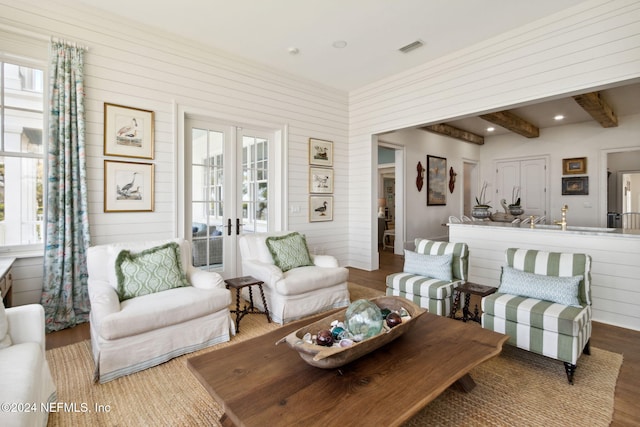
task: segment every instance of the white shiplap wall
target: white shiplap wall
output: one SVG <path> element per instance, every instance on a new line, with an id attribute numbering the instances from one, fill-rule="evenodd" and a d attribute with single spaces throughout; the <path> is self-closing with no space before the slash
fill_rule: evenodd
<path id="1" fill-rule="evenodd" d="M 90 225 L 93 244 L 130 240 L 169 238 L 179 234 L 176 228 L 177 207 L 175 163 L 177 149 L 175 104 L 206 112 L 212 117 L 236 117 L 246 123 L 274 123 L 288 128 L 288 228 L 305 233 L 311 249 L 334 255 L 344 264 L 348 263 L 347 227 L 348 223 L 347 187 L 348 173 L 348 97 L 346 93 L 305 81 L 166 34 L 150 28 L 143 28 L 79 5 L 69 6 L 70 2 L 16 1 L 0 0 L 0 24 L 3 29 L 12 28 L 40 39 L 52 36 L 76 42 L 89 48 L 85 56 L 86 127 Z M 150 213 L 103 213 L 103 106 L 107 102 L 155 111 L 155 185 L 155 211 Z M 334 222 L 308 223 L 308 137 L 334 141 Z M 38 288 L 42 281 L 42 259 L 19 262 L 29 283 L 17 281 L 14 291 L 15 305 L 39 301 Z M 134 160 L 109 156 L 111 160 Z M 292 207 L 299 207 L 299 212 L 292 213 Z"/>
<path id="2" fill-rule="evenodd" d="M 349 106 L 349 218 L 350 266 L 367 269 L 377 269 L 375 201 L 375 164 L 374 135 L 388 131 L 465 116 L 565 94 L 640 77 L 640 0 L 607 1 L 593 0 L 472 46 L 350 93 Z M 415 159 L 407 159 L 407 164 L 415 164 Z"/>

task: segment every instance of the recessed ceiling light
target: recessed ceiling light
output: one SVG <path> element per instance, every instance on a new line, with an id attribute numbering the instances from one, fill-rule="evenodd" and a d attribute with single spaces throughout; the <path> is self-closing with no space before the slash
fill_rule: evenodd
<path id="1" fill-rule="evenodd" d="M 297 55 L 299 53 L 299 49 L 295 47 L 289 47 L 288 50 L 289 54 L 293 55 Z"/>
<path id="2" fill-rule="evenodd" d="M 492 132 L 496 129 L 493 127 L 488 127 L 486 130 L 489 132 Z"/>
<path id="3" fill-rule="evenodd" d="M 564 118 L 564 116 L 562 115 L 557 115 L 553 118 L 557 121 L 563 120 Z"/>
<path id="4" fill-rule="evenodd" d="M 333 42 L 332 46 L 335 48 L 341 49 L 346 47 L 347 46 L 347 42 L 343 40 L 338 40 Z"/>

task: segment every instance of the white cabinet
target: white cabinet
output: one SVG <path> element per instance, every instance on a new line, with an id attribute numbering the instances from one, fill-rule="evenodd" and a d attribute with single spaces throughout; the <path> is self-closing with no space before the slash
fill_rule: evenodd
<path id="1" fill-rule="evenodd" d="M 500 160 L 496 161 L 495 197 L 493 200 L 493 206 L 500 212 L 500 200 L 505 199 L 507 205 L 512 203 L 514 185 L 520 187 L 520 191 L 521 205 L 524 210 L 524 215 L 544 216 L 547 212 L 547 159 L 542 157 L 508 160 Z"/>

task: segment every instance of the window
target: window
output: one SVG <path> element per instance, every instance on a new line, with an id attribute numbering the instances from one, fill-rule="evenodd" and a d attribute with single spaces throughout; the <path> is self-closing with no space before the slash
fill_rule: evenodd
<path id="1" fill-rule="evenodd" d="M 0 237 L 0 247 L 8 247 L 43 244 L 44 236 L 43 222 L 44 212 L 44 142 L 43 138 L 44 110 L 44 68 L 21 63 L 15 60 L 5 61 L 0 54 Z"/>

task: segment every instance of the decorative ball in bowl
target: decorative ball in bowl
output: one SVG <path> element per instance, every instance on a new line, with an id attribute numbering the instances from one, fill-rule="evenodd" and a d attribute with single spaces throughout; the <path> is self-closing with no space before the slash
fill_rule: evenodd
<path id="1" fill-rule="evenodd" d="M 380 333 L 383 328 L 383 316 L 380 308 L 370 300 L 360 299 L 350 304 L 345 313 L 345 324 L 347 329 L 355 341 L 358 342 L 372 337 Z"/>

